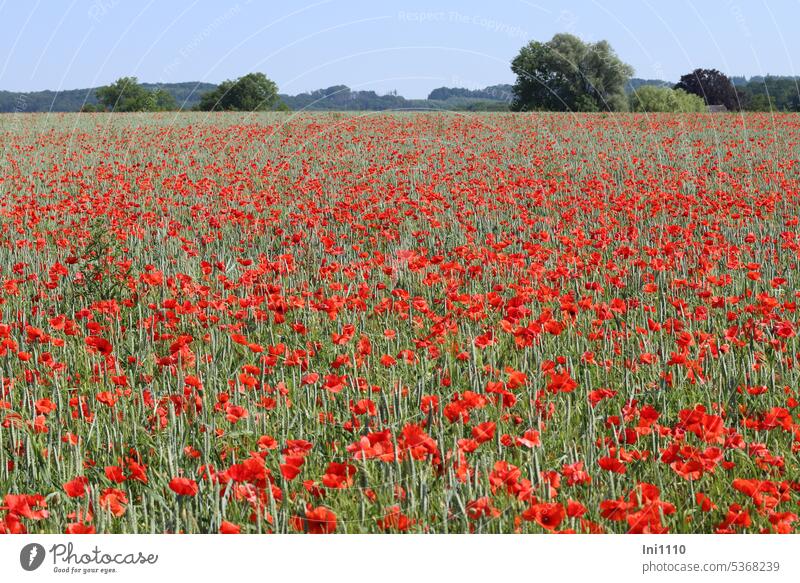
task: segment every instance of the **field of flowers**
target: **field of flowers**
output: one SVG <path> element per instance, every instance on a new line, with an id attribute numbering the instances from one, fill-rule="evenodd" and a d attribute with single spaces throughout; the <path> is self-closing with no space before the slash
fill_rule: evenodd
<path id="1" fill-rule="evenodd" d="M 764 114 L 679 116 L 376 114 L 370 115 L 16 115 L 0 118 L 0 532 L 11 533 L 281 533 L 800 532 L 800 350 L 797 333 L 800 190 L 800 117 Z"/>

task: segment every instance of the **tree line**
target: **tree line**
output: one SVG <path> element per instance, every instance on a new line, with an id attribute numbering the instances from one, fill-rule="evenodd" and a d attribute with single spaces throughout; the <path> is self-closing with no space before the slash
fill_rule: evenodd
<path id="1" fill-rule="evenodd" d="M 800 79 L 796 77 L 729 78 L 718 70 L 698 68 L 684 75 L 674 85 L 658 80 L 635 79 L 633 68 L 622 61 L 607 41 L 585 42 L 573 35 L 561 33 L 546 42 L 532 41 L 522 47 L 510 64 L 517 81 L 512 85 L 497 85 L 480 89 L 442 87 L 435 89 L 423 100 L 410 100 L 396 94 L 379 95 L 373 91 L 353 91 L 344 84 L 293 96 L 279 94 L 277 84 L 262 72 L 254 72 L 216 85 L 188 83 L 161 86 L 140 83 L 136 77 L 123 77 L 108 85 L 96 89 L 28 94 L 0 93 L 0 111 L 76 111 L 151 112 L 191 109 L 199 111 L 234 111 L 341 110 L 438 109 L 474 111 L 564 111 L 703 112 L 711 106 L 731 111 L 800 111 Z"/>

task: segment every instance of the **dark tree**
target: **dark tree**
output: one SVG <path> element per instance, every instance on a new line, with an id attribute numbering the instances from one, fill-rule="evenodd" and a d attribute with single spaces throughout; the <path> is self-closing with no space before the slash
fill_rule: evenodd
<path id="1" fill-rule="evenodd" d="M 738 111 L 740 107 L 736 89 L 730 79 L 718 70 L 712 69 L 696 69 L 692 72 L 682 76 L 680 80 L 674 87 L 696 95 L 704 99 L 706 105 L 724 105 L 728 110 Z"/>

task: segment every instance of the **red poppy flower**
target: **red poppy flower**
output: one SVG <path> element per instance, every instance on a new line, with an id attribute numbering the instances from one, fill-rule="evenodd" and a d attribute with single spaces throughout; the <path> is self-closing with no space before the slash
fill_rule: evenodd
<path id="1" fill-rule="evenodd" d="M 95 534 L 96 530 L 95 526 L 91 525 L 87 525 L 82 523 L 71 523 L 66 526 L 65 534 Z"/>
<path id="2" fill-rule="evenodd" d="M 120 517 L 125 514 L 128 499 L 127 495 L 124 491 L 114 488 L 106 488 L 100 495 L 99 501 L 100 503 L 100 507 L 105 509 L 115 516 Z"/>
<path id="3" fill-rule="evenodd" d="M 169 487 L 172 491 L 179 495 L 193 497 L 198 493 L 199 489 L 197 482 L 191 479 L 183 477 L 175 477 L 170 480 Z"/>
<path id="4" fill-rule="evenodd" d="M 220 525 L 219 532 L 221 534 L 239 534 L 241 531 L 241 527 L 233 523 L 223 520 Z"/>
<path id="5" fill-rule="evenodd" d="M 72 498 L 83 497 L 86 493 L 86 486 L 88 483 L 88 479 L 84 476 L 79 476 L 64 484 L 64 489 L 67 495 Z"/>
<path id="6" fill-rule="evenodd" d="M 329 534 L 335 532 L 337 527 L 337 516 L 329 509 L 322 506 L 314 508 L 310 505 L 308 505 L 303 515 L 294 515 L 291 519 L 291 525 L 296 531 L 312 534 Z"/>
<path id="7" fill-rule="evenodd" d="M 562 505 L 558 503 L 540 503 L 533 505 L 528 509 L 522 513 L 523 519 L 537 522 L 539 525 L 548 530 L 554 530 L 560 525 L 566 515 L 566 511 Z"/>
<path id="8" fill-rule="evenodd" d="M 354 465 L 331 462 L 328 466 L 325 474 L 322 479 L 323 484 L 327 487 L 340 489 L 350 487 L 353 483 L 353 477 L 357 471 Z"/>

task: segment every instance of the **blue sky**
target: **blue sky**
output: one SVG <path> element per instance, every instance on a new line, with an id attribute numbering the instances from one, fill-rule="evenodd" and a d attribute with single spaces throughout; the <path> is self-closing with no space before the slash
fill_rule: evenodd
<path id="1" fill-rule="evenodd" d="M 425 97 L 430 90 L 441 85 L 473 88 L 514 81 L 508 64 L 521 46 L 530 40 L 548 40 L 555 32 L 571 32 L 589 41 L 607 39 L 624 60 L 634 66 L 639 77 L 673 80 L 696 67 L 717 68 L 729 74 L 800 74 L 800 35 L 796 34 L 800 0 L 633 1 L 591 0 L 567 2 L 544 0 L 444 1 L 285 0 L 281 2 L 245 0 L 224 3 L 205 0 L 0 0 L 0 90 L 72 89 L 105 84 L 127 74 L 149 82 L 199 81 L 220 82 L 258 69 L 276 81 L 282 93 L 296 93 L 337 84 L 383 92 L 394 90 L 408 97 Z"/>

